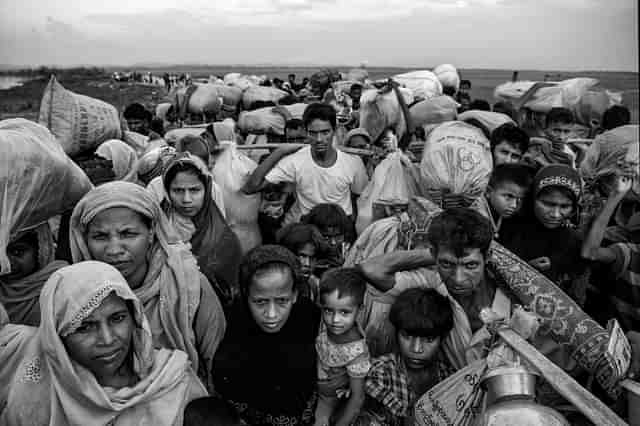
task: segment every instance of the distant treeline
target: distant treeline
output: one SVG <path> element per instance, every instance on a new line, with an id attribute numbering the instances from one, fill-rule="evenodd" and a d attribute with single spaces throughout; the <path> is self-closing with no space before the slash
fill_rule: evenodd
<path id="1" fill-rule="evenodd" d="M 63 68 L 40 66 L 41 67 L 1 71 L 0 75 L 23 76 L 32 78 L 43 77 L 47 77 L 54 73 L 57 76 L 71 75 L 76 76 L 94 77 L 106 74 L 105 69 L 100 67 L 81 67 Z"/>

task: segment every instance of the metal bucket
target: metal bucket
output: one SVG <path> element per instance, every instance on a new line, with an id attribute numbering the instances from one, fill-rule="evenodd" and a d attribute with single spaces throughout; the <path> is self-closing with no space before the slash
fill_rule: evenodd
<path id="1" fill-rule="evenodd" d="M 500 367 L 488 371 L 483 378 L 482 385 L 487 390 L 487 403 L 490 404 L 498 400 L 506 398 L 520 397 L 535 398 L 536 374 L 523 367 Z"/>

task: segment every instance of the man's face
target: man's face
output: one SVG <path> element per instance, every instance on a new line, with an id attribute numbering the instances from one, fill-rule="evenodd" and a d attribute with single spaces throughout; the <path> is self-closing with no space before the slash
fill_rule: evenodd
<path id="1" fill-rule="evenodd" d="M 540 193 L 536 198 L 534 204 L 534 212 L 535 216 L 542 225 L 548 229 L 555 229 L 560 227 L 570 218 L 573 213 L 573 201 L 564 192 L 557 189 L 551 188 Z"/>
<path id="2" fill-rule="evenodd" d="M 521 150 L 515 147 L 507 141 L 502 141 L 494 147 L 493 152 L 494 167 L 501 164 L 509 164 L 518 163 L 522 159 L 523 153 Z"/>
<path id="3" fill-rule="evenodd" d="M 307 126 L 307 137 L 314 154 L 323 156 L 332 149 L 332 143 L 334 134 L 334 130 L 332 127 L 330 122 L 317 119 L 315 119 Z"/>
<path id="4" fill-rule="evenodd" d="M 491 206 L 499 217 L 507 218 L 511 217 L 521 209 L 524 197 L 526 195 L 527 189 L 512 182 L 503 182 L 496 185 L 496 188 L 488 188 L 487 192 L 487 196 Z"/>
<path id="5" fill-rule="evenodd" d="M 476 248 L 465 250 L 463 256 L 458 257 L 451 248 L 444 246 L 438 248 L 436 258 L 438 271 L 449 292 L 454 296 L 464 296 L 472 294 L 479 286 L 484 279 L 485 269 L 485 258 L 480 250 Z"/>
<path id="6" fill-rule="evenodd" d="M 547 129 L 548 136 L 554 141 L 561 142 L 567 142 L 571 135 L 573 130 L 573 124 L 557 122 L 552 122 Z"/>
<path id="7" fill-rule="evenodd" d="M 132 131 L 146 136 L 149 132 L 149 122 L 150 121 L 136 118 L 130 118 L 126 120 L 128 128 Z"/>
<path id="8" fill-rule="evenodd" d="M 350 92 L 350 96 L 354 101 L 359 102 L 362 93 L 362 89 L 358 87 L 359 88 L 353 88 Z"/>

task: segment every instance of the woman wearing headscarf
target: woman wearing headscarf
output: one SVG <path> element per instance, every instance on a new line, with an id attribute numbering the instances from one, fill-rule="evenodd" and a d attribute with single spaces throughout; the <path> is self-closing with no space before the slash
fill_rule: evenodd
<path id="1" fill-rule="evenodd" d="M 7 253 L 11 262 L 12 272 L 7 275 L 0 275 L 0 304 L 4 305 L 12 323 L 37 326 L 40 320 L 40 311 L 38 301 L 43 285 L 52 273 L 66 265 L 66 262 L 54 260 L 55 250 L 53 235 L 48 223 L 44 223 L 33 230 L 22 233 L 8 244 Z"/>
<path id="2" fill-rule="evenodd" d="M 309 299 L 300 297 L 296 287 L 300 266 L 296 256 L 284 247 L 271 245 L 257 246 L 246 254 L 241 267 L 242 296 L 229 311 L 229 328 L 217 354 L 214 367 L 215 390 L 224 399 L 233 403 L 247 423 L 255 426 L 270 425 L 301 425 L 312 424 L 317 373 L 315 341 L 320 326 L 320 310 Z"/>
<path id="3" fill-rule="evenodd" d="M 206 395 L 206 390 L 190 366 L 188 357 L 183 351 L 153 348 L 151 332 L 142 305 L 117 269 L 100 262 L 83 262 L 57 270 L 47 281 L 40 297 L 41 319 L 39 328 L 9 324 L 0 329 L 0 406 L 0 424 L 19 425 L 129 425 L 152 424 L 156 426 L 182 425 L 184 407 L 192 400 Z"/>
<path id="4" fill-rule="evenodd" d="M 149 319 L 155 346 L 182 350 L 188 354 L 194 368 L 207 384 L 210 377 L 212 360 L 226 329 L 225 317 L 219 300 L 205 276 L 200 271 L 196 261 L 186 245 L 179 242 L 157 203 L 143 187 L 131 183 L 116 181 L 95 188 L 82 198 L 74 210 L 71 220 L 70 243 L 74 263 L 91 259 L 111 264 L 122 273 L 131 288 L 140 300 Z"/>
<path id="5" fill-rule="evenodd" d="M 182 242 L 189 242 L 201 270 L 215 288 L 224 304 L 229 305 L 239 292 L 237 281 L 238 267 L 242 255 L 239 241 L 227 223 L 219 207 L 214 200 L 212 189 L 214 185 L 213 178 L 200 158 L 185 152 L 177 155 L 168 165 L 163 174 L 161 183 L 155 179 L 147 188 L 160 203 L 162 209 L 177 232 Z"/>
<path id="6" fill-rule="evenodd" d="M 115 180 L 122 180 L 131 182 L 135 182 L 137 178 L 135 171 L 135 165 L 137 161 L 137 155 L 134 149 L 132 148 L 124 142 L 116 139 L 112 139 L 101 144 L 96 150 L 96 154 L 104 159 L 112 161 L 112 166 L 115 176 Z"/>

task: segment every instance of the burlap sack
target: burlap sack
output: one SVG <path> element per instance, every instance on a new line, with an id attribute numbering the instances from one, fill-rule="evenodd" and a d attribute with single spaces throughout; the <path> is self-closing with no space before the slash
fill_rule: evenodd
<path id="1" fill-rule="evenodd" d="M 121 125 L 117 109 L 113 106 L 100 100 L 68 91 L 52 76 L 44 92 L 40 107 L 38 122 L 50 130 L 68 155 L 72 156 L 95 148 L 108 139 L 121 139 Z"/>

